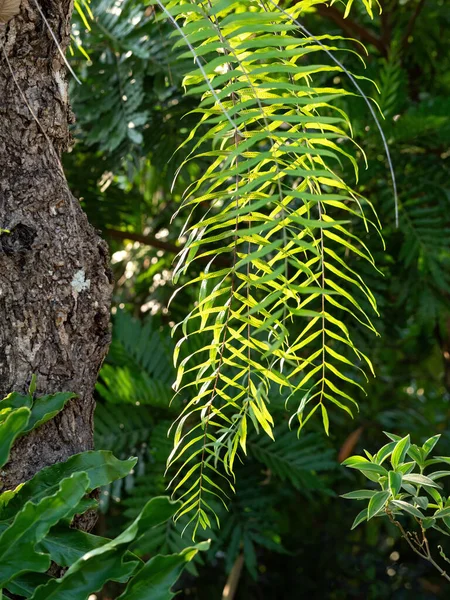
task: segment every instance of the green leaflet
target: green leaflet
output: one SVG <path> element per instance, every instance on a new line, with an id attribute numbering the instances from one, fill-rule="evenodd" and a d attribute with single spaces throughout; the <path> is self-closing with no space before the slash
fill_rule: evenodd
<path id="1" fill-rule="evenodd" d="M 28 501 L 17 514 L 13 522 L 0 536 L 0 587 L 4 586 L 9 580 L 15 576 L 28 571 L 37 572 L 44 572 L 50 567 L 50 557 L 35 550 L 36 544 L 41 541 L 52 527 L 65 517 L 72 507 L 77 505 L 87 491 L 89 480 L 85 473 L 76 473 L 61 482 L 57 490 L 53 495 L 44 497 L 38 504 Z"/>
<path id="2" fill-rule="evenodd" d="M 369 503 L 367 511 L 367 520 L 369 520 L 378 514 L 382 511 L 390 495 L 390 491 L 380 491 L 371 497 Z"/>

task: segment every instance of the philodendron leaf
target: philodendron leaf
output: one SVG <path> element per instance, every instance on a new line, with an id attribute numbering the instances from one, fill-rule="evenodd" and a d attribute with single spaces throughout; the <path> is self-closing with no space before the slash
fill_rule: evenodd
<path id="1" fill-rule="evenodd" d="M 15 578 L 6 584 L 6 589 L 13 594 L 26 598 L 30 598 L 34 591 L 38 586 L 46 584 L 49 580 L 49 576 L 43 573 L 26 573 Z"/>
<path id="2" fill-rule="evenodd" d="M 24 484 L 21 488 L 11 499 L 8 504 L 0 509 L 0 520 L 12 518 L 19 509 L 30 499 L 37 500 L 57 489 L 60 481 L 78 472 L 85 472 L 89 478 L 88 492 L 124 477 L 129 473 L 138 460 L 134 458 L 123 461 L 116 459 L 110 451 L 89 451 L 70 457 L 67 461 L 47 467 L 38 472 L 32 479 Z"/>
<path id="3" fill-rule="evenodd" d="M 50 420 L 60 412 L 68 401 L 76 397 L 76 394 L 65 392 L 51 395 L 46 395 L 38 398 L 33 402 L 31 417 L 26 429 L 23 431 L 26 433 Z"/>
<path id="4" fill-rule="evenodd" d="M 0 425 L 0 469 L 8 462 L 11 449 L 15 440 L 19 437 L 26 427 L 29 421 L 31 413 L 29 409 L 25 407 L 22 407 L 11 411 L 6 418 Z"/>
<path id="5" fill-rule="evenodd" d="M 395 470 L 401 462 L 402 463 L 410 446 L 410 436 L 408 435 L 398 441 L 392 453 L 391 458 L 391 464 Z"/>
<path id="6" fill-rule="evenodd" d="M 77 473 L 71 477 L 63 480 L 55 493 L 42 499 L 39 503 L 27 502 L 24 507 L 20 510 L 12 523 L 0 536 L 0 588 L 5 586 L 8 581 L 16 576 L 28 571 L 35 572 L 44 572 L 50 567 L 50 557 L 35 550 L 36 544 L 43 539 L 50 529 L 62 519 L 80 500 L 85 495 L 89 482 L 86 473 Z"/>
<path id="7" fill-rule="evenodd" d="M 187 548 L 180 553 L 168 556 L 157 556 L 153 558 L 132 578 L 123 594 L 117 600 L 170 600 L 176 595 L 171 591 L 171 587 L 175 584 L 186 564 L 192 560 L 199 551 L 206 551 L 209 547 L 209 542 L 203 542 L 191 547 Z"/>
<path id="8" fill-rule="evenodd" d="M 110 540 L 106 538 L 91 534 L 59 524 L 58 526 L 54 527 L 40 544 L 38 548 L 49 554 L 52 560 L 59 565 L 65 567 L 69 567 L 91 551 L 107 544 Z M 139 560 L 137 556 L 130 552 L 124 558 L 126 559 L 133 560 Z"/>
<path id="9" fill-rule="evenodd" d="M 128 548 L 131 544 L 150 529 L 170 519 L 179 508 L 180 503 L 175 503 L 164 497 L 157 497 L 150 500 L 136 519 L 123 533 L 113 540 L 109 540 L 101 546 L 90 551 L 73 564 L 63 577 L 59 579 L 54 579 L 44 586 L 39 587 L 32 596 L 31 600 L 86 600 L 90 594 L 97 592 L 109 581 L 126 581 L 139 565 L 139 561 L 126 561 Z"/>
<path id="10" fill-rule="evenodd" d="M 387 501 L 390 496 L 390 491 L 380 491 L 375 494 L 370 500 L 367 511 L 367 520 L 369 520 L 375 516 L 382 511 Z"/>
<path id="11" fill-rule="evenodd" d="M 63 567 L 70 566 L 90 551 L 102 546 L 109 542 L 109 539 L 94 535 L 68 527 L 59 526 L 52 529 L 39 545 L 39 549 L 48 554 L 54 562 Z"/>
<path id="12" fill-rule="evenodd" d="M 80 561 L 76 563 L 78 570 L 69 569 L 64 577 L 60 579 L 52 579 L 46 584 L 37 588 L 30 600 L 87 600 L 91 594 L 101 590 L 107 581 L 127 582 L 140 562 L 136 561 L 124 562 L 122 549 L 118 548 L 104 554 L 100 561 L 88 560 L 80 567 Z"/>
<path id="13" fill-rule="evenodd" d="M 16 392 L 13 392 L 0 401 L 0 413 L 6 409 L 16 409 L 25 407 L 31 409 L 33 401 L 31 396 L 27 395 L 23 395 Z"/>

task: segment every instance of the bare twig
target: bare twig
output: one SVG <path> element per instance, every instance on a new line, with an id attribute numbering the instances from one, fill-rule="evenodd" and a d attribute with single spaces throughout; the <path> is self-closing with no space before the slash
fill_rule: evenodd
<path id="1" fill-rule="evenodd" d="M 244 557 L 241 552 L 236 559 L 223 590 L 222 600 L 234 600 L 241 574 L 244 562 Z"/>
<path id="2" fill-rule="evenodd" d="M 356 36 L 359 40 L 372 45 L 383 55 L 387 55 L 387 49 L 380 38 L 356 22 L 348 18 L 344 18 L 341 12 L 334 7 L 323 6 L 321 5 L 317 7 L 317 11 L 321 16 L 332 20 L 346 33 L 351 36 Z"/>
<path id="3" fill-rule="evenodd" d="M 172 243 L 157 239 L 156 237 L 132 232 L 108 228 L 105 230 L 105 234 L 116 240 L 123 241 L 135 241 L 148 246 L 168 252 L 168 253 L 177 254 L 182 250 L 182 248 Z M 215 259 L 215 264 L 219 266 L 230 266 L 230 261 L 228 258 L 217 255 Z M 197 260 L 202 263 L 206 263 L 210 262 L 211 258 L 209 255 L 204 257 L 200 256 Z"/>
<path id="4" fill-rule="evenodd" d="M 419 524 L 421 527 L 422 537 L 422 541 L 420 541 L 416 533 L 412 534 L 410 532 L 406 532 L 401 523 L 396 520 L 391 512 L 386 508 L 386 513 L 389 519 L 400 531 L 403 537 L 407 542 L 411 549 L 422 558 L 427 561 L 435 567 L 444 579 L 450 582 L 450 577 L 433 558 L 431 554 L 425 530 L 419 520 Z"/>
<path id="5" fill-rule="evenodd" d="M 404 49 L 408 43 L 409 38 L 411 35 L 418 17 L 421 11 L 425 4 L 425 0 L 419 0 L 419 1 L 416 7 L 410 18 L 401 43 L 401 48 Z"/>
<path id="6" fill-rule="evenodd" d="M 324 5 L 320 5 L 315 8 L 321 16 L 331 20 L 349 36 L 355 37 L 363 42 L 373 45 L 383 56 L 387 56 L 387 49 L 380 38 L 364 27 L 351 19 L 347 18 L 344 19 L 343 15 L 339 10 L 334 7 Z"/>

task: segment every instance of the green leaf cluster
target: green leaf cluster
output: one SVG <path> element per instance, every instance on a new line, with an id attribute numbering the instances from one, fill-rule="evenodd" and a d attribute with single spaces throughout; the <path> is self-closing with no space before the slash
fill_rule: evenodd
<path id="1" fill-rule="evenodd" d="M 136 464 L 138 459 L 118 460 L 109 451 L 92 451 L 73 456 L 66 461 L 42 469 L 31 480 L 21 483 L 16 489 L 4 491 L 0 495 L 0 588 L 18 596 L 32 599 L 77 600 L 87 599 L 92 593 L 100 591 L 109 580 L 127 584 L 121 598 L 134 599 L 168 599 L 174 597 L 170 590 L 187 563 L 201 550 L 209 546 L 204 543 L 168 556 L 157 555 L 145 563 L 130 551 L 130 546 L 155 527 L 167 522 L 176 512 L 178 505 L 164 497 L 156 497 L 148 501 L 127 529 L 111 541 L 70 527 L 74 518 L 96 508 L 97 502 L 88 497 L 94 490 L 126 476 Z M 34 391 L 31 387 L 27 396 L 13 393 L 0 402 L 0 469 L 6 466 L 12 446 L 17 439 L 55 416 L 75 394 L 63 393 L 33 398 Z M 48 571 L 53 562 L 52 574 Z M 53 576 L 59 571 L 61 577 Z"/>
<path id="2" fill-rule="evenodd" d="M 352 528 L 375 517 L 389 517 L 392 521 L 401 515 L 413 516 L 423 530 L 432 528 L 450 537 L 450 496 L 444 495 L 441 479 L 450 476 L 450 470 L 441 467 L 435 470 L 437 465 L 450 465 L 450 456 L 429 456 L 439 440 L 440 434 L 430 438 L 421 446 L 411 444 L 409 435 L 402 438 L 396 435 L 387 433 L 391 441 L 385 445 L 374 455 L 366 452 L 366 456 L 353 456 L 343 461 L 343 465 L 359 471 L 373 483 L 376 487 L 353 491 L 343 495 L 347 499 L 368 501 L 368 506 L 361 511 L 355 519 Z"/>

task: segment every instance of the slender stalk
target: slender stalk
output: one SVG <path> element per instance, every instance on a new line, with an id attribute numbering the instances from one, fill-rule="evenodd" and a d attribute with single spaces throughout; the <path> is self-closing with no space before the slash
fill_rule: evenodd
<path id="1" fill-rule="evenodd" d="M 405 530 L 399 521 L 396 520 L 390 511 L 386 508 L 386 513 L 389 519 L 400 531 L 402 536 L 406 541 L 410 547 L 415 553 L 434 566 L 445 580 L 446 579 L 450 583 L 450 576 L 433 558 L 429 547 L 429 543 L 424 529 L 421 524 L 422 536 L 422 542 L 415 536 Z"/>
<path id="2" fill-rule="evenodd" d="M 228 578 L 223 590 L 222 596 L 222 600 L 234 600 L 235 595 L 237 591 L 238 586 L 244 563 L 244 557 L 241 552 L 236 559 Z"/>

